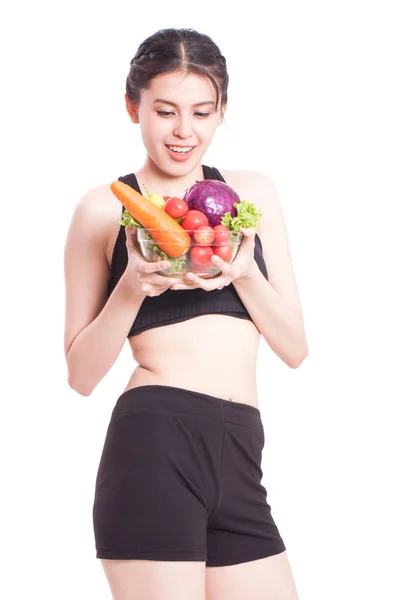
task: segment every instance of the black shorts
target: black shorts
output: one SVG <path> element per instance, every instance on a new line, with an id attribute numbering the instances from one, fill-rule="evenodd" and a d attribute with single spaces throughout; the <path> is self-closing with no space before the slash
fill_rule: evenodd
<path id="1" fill-rule="evenodd" d="M 261 459 L 265 440 L 260 411 L 252 406 L 177 387 L 162 385 L 144 385 L 125 391 L 118 399 L 111 416 L 97 473 L 93 511 L 93 520 L 97 558 L 172 561 L 205 561 L 207 566 L 226 566 L 258 559 L 283 552 L 286 548 L 271 514 L 266 491 L 262 484 Z"/>

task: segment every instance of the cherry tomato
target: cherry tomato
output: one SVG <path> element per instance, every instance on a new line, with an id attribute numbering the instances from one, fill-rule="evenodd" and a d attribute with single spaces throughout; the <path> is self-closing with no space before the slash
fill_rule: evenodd
<path id="1" fill-rule="evenodd" d="M 188 211 L 188 206 L 185 201 L 178 197 L 168 197 L 168 198 L 164 206 L 164 211 L 172 217 L 175 218 L 180 218 L 186 215 Z"/>
<path id="2" fill-rule="evenodd" d="M 206 225 L 202 225 L 196 229 L 193 235 L 194 240 L 196 241 L 198 245 L 208 246 L 214 241 L 215 235 L 214 231 L 212 227 Z"/>
<path id="3" fill-rule="evenodd" d="M 215 244 L 227 243 L 228 242 L 231 235 L 231 230 L 227 227 L 221 224 L 220 225 L 216 225 L 213 229 L 215 233 Z"/>
<path id="4" fill-rule="evenodd" d="M 213 266 L 210 259 L 213 254 L 212 248 L 208 246 L 195 246 L 191 248 L 190 254 L 191 268 L 193 271 L 200 270 Z"/>
<path id="5" fill-rule="evenodd" d="M 215 254 L 225 261 L 229 263 L 231 259 L 232 255 L 232 248 L 230 245 L 226 244 L 224 245 L 218 246 L 214 246 L 213 249 L 213 253 Z"/>
<path id="6" fill-rule="evenodd" d="M 194 210 L 189 210 L 186 214 L 184 219 L 181 224 L 184 229 L 189 230 L 195 230 L 199 227 L 205 225 L 209 225 L 208 219 L 206 215 L 200 211 L 193 209 Z"/>

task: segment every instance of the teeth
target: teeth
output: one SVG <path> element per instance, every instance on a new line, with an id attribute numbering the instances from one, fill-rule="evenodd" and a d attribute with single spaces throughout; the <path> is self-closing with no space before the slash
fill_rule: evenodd
<path id="1" fill-rule="evenodd" d="M 189 147 L 184 149 L 182 148 L 171 146 L 167 146 L 174 151 L 181 153 L 185 153 L 191 150 L 194 147 Z"/>

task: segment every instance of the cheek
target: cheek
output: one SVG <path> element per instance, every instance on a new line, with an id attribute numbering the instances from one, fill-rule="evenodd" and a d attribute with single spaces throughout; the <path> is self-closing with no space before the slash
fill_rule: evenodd
<path id="1" fill-rule="evenodd" d="M 141 127 L 142 137 L 144 142 L 147 146 L 151 146 L 159 143 L 163 141 L 168 136 L 169 130 L 164 123 L 157 122 L 151 119 L 141 122 Z"/>
<path id="2" fill-rule="evenodd" d="M 204 124 L 202 128 L 198 128 L 198 131 L 204 141 L 211 141 L 213 138 L 216 132 L 217 126 L 215 123 L 210 123 L 206 125 L 205 126 Z"/>
<path id="3" fill-rule="evenodd" d="M 206 130 L 209 137 L 212 137 L 218 127 L 219 123 L 219 117 L 218 115 L 214 115 L 210 117 L 209 117 L 207 121 L 207 123 L 202 123 L 204 129 Z"/>

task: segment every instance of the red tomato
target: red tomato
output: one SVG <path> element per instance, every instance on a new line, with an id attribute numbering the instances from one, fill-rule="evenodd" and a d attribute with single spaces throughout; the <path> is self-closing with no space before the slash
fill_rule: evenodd
<path id="1" fill-rule="evenodd" d="M 184 219 L 181 224 L 184 229 L 189 230 L 195 230 L 199 227 L 205 225 L 209 225 L 208 219 L 206 215 L 200 211 L 194 209 L 188 211 Z"/>
<path id="2" fill-rule="evenodd" d="M 219 224 L 221 225 L 216 225 L 213 229 L 215 233 L 215 244 L 219 244 L 228 242 L 231 235 L 231 230 L 227 227 L 223 225 Z"/>
<path id="3" fill-rule="evenodd" d="M 212 265 L 210 260 L 213 253 L 212 249 L 208 246 L 193 246 L 190 251 L 190 255 L 191 267 L 193 271 L 204 269 L 206 267 L 211 267 Z"/>
<path id="4" fill-rule="evenodd" d="M 214 253 L 225 261 L 229 263 L 231 259 L 232 255 L 232 248 L 230 245 L 226 244 L 227 245 L 218 246 L 214 246 L 213 250 L 214 250 L 213 254 Z"/>
<path id="5" fill-rule="evenodd" d="M 185 201 L 178 197 L 168 197 L 168 198 L 164 206 L 164 211 L 172 217 L 175 218 L 180 218 L 184 216 L 188 211 L 188 206 Z"/>
<path id="6" fill-rule="evenodd" d="M 163 196 L 163 199 L 166 201 L 171 197 L 169 196 Z"/>
<path id="7" fill-rule="evenodd" d="M 198 227 L 192 236 L 199 245 L 207 246 L 211 244 L 214 240 L 215 235 L 214 231 L 212 227 L 205 225 L 201 225 L 203 226 Z"/>

